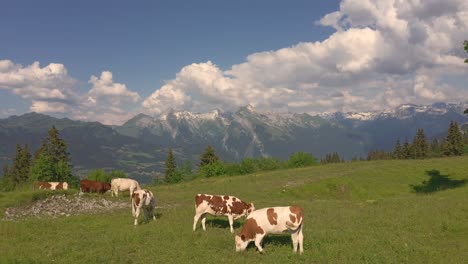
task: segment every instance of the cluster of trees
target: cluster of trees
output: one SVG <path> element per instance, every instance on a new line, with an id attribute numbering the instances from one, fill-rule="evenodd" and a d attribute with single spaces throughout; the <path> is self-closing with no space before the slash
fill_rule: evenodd
<path id="1" fill-rule="evenodd" d="M 104 171 L 106 170 L 100 169 L 94 169 L 96 170 L 91 170 L 85 177 L 85 179 L 110 183 L 112 179 L 117 178 L 127 178 L 126 174 L 122 171 L 118 170 L 113 170 L 109 172 Z"/>
<path id="2" fill-rule="evenodd" d="M 193 171 L 192 170 L 189 162 L 184 166 L 178 167 L 175 160 L 172 149 L 169 149 L 167 158 L 165 164 L 165 171 L 164 176 L 165 182 L 170 183 L 178 182 L 184 179 L 198 177 L 211 177 L 227 175 L 240 175 L 258 172 L 289 168 L 296 168 L 314 165 L 318 164 L 316 158 L 308 153 L 302 152 L 293 153 L 288 160 L 284 161 L 273 158 L 245 158 L 238 163 L 223 162 L 216 154 L 212 146 L 208 146 L 200 156 L 200 160 L 197 170 Z"/>
<path id="3" fill-rule="evenodd" d="M 396 142 L 393 151 L 389 152 L 378 150 L 373 150 L 368 153 L 367 160 L 403 159 L 421 159 L 430 157 L 453 156 L 459 156 L 464 154 L 465 142 L 468 138 L 462 134 L 457 122 L 452 121 L 449 126 L 447 136 L 439 140 L 440 139 L 435 138 L 429 143 L 424 133 L 424 129 L 419 128 L 412 142 L 409 142 L 406 137 L 402 145 L 399 139 Z"/>
<path id="4" fill-rule="evenodd" d="M 3 168 L 2 172 L 3 177 L 0 183 L 0 189 L 7 191 L 14 190 L 17 186 L 36 181 L 54 181 L 67 182 L 72 185 L 77 185 L 79 180 L 77 177 L 72 175 L 72 167 L 70 161 L 70 155 L 67 150 L 67 145 L 65 141 L 59 137 L 58 130 L 54 127 L 48 130 L 48 135 L 43 139 L 40 147 L 36 151 L 33 158 L 30 152 L 29 147 L 26 143 L 23 147 L 17 143 L 15 153 L 11 167 L 7 163 Z"/>
<path id="5" fill-rule="evenodd" d="M 338 152 L 332 152 L 334 153 L 329 153 L 324 156 L 326 157 L 321 160 L 321 164 L 336 163 L 346 162 L 343 160 L 345 159 L 339 156 Z"/>

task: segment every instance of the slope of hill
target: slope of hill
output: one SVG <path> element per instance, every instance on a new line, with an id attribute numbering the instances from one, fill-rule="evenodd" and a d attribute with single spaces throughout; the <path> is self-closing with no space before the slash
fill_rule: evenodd
<path id="1" fill-rule="evenodd" d="M 323 165 L 307 168 L 231 177 L 203 179 L 174 185 L 150 186 L 157 199 L 157 220 L 134 228 L 130 208 L 103 214 L 63 217 L 55 219 L 32 219 L 15 222 L 0 221 L 0 229 L 5 239 L 0 239 L 0 249 L 3 260 L 13 262 L 74 262 L 199 263 L 225 262 L 230 263 L 462 263 L 468 258 L 468 205 L 466 199 L 468 192 L 468 156 L 453 158 L 425 160 L 361 162 Z M 234 236 L 230 233 L 227 219 L 208 216 L 206 233 L 201 230 L 192 231 L 194 195 L 198 193 L 230 194 L 255 203 L 256 208 L 290 205 L 300 205 L 304 210 L 304 255 L 296 255 L 292 253 L 291 241 L 288 235 L 268 236 L 264 242 L 265 255 L 258 254 L 252 245 L 244 253 L 235 253 Z M 0 206 L 2 213 L 9 198 L 0 194 Z M 235 222 L 236 234 L 240 231 L 244 219 Z M 28 193 L 14 193 L 10 195 L 24 196 Z M 119 197 L 123 201 L 128 201 L 128 197 Z M 112 200 L 120 199 L 107 197 Z"/>

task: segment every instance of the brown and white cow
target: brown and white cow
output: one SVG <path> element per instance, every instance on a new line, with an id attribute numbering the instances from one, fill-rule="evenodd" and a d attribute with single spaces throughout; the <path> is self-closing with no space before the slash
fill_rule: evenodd
<path id="1" fill-rule="evenodd" d="M 250 241 L 255 241 L 255 245 L 261 254 L 263 250 L 261 243 L 265 235 L 270 234 L 279 234 L 285 232 L 291 233 L 291 235 L 293 246 L 293 251 L 297 252 L 298 246 L 302 255 L 303 251 L 303 235 L 302 231 L 303 225 L 303 212 L 301 208 L 296 206 L 291 206 L 287 207 L 277 207 L 265 208 L 254 211 L 248 216 L 244 225 L 240 233 L 235 238 L 236 252 L 244 251 L 247 247 Z"/>
<path id="2" fill-rule="evenodd" d="M 103 194 L 111 189 L 111 185 L 109 183 L 98 181 L 84 179 L 80 181 L 80 191 L 83 192 L 95 192 Z"/>
<path id="3" fill-rule="evenodd" d="M 68 188 L 68 183 L 66 182 L 36 182 L 35 181 L 34 186 L 36 189 L 57 190 L 67 190 Z"/>
<path id="4" fill-rule="evenodd" d="M 143 210 L 145 218 L 145 222 L 148 222 L 151 217 L 152 217 L 154 221 L 156 219 L 154 214 L 155 202 L 155 198 L 152 192 L 148 190 L 142 189 L 138 190 L 135 190 L 132 194 L 132 214 L 135 218 L 134 223 L 135 226 L 138 225 L 138 218 L 140 214 L 140 210 Z"/>
<path id="5" fill-rule="evenodd" d="M 206 213 L 216 216 L 227 216 L 229 221 L 231 233 L 234 233 L 233 226 L 233 221 L 238 219 L 243 216 L 247 215 L 255 210 L 253 203 L 248 204 L 244 202 L 235 196 L 222 195 L 197 194 L 195 197 L 195 213 L 193 226 L 193 230 L 195 231 L 199 218 L 201 217 L 202 226 L 204 231 L 206 231 L 205 221 L 206 221 Z"/>
<path id="6" fill-rule="evenodd" d="M 130 194 L 129 194 L 131 198 L 133 193 L 136 190 L 142 189 L 141 188 L 139 184 L 136 180 L 124 178 L 115 178 L 111 180 L 111 186 L 112 194 L 110 195 L 114 196 L 114 194 L 117 198 L 119 190 L 120 191 L 124 191 L 129 190 Z"/>

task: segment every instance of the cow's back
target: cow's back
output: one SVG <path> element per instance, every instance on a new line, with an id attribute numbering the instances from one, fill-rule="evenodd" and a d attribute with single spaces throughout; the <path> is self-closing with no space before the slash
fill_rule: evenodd
<path id="1" fill-rule="evenodd" d="M 270 207 L 256 210 L 251 213 L 246 219 L 254 219 L 257 223 L 264 231 L 268 233 L 275 234 L 281 233 L 290 229 L 296 229 L 301 225 L 303 218 L 302 208 L 295 206 L 285 206 L 283 207 Z"/>

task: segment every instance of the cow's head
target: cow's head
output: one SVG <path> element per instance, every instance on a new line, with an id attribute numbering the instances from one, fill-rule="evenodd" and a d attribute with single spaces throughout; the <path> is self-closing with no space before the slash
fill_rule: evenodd
<path id="1" fill-rule="evenodd" d="M 63 190 L 68 190 L 68 183 L 67 182 L 63 182 Z"/>
<path id="2" fill-rule="evenodd" d="M 235 238 L 235 242 L 236 252 L 244 251 L 247 247 L 249 243 L 249 239 L 248 241 L 244 236 L 245 235 L 236 235 Z"/>

